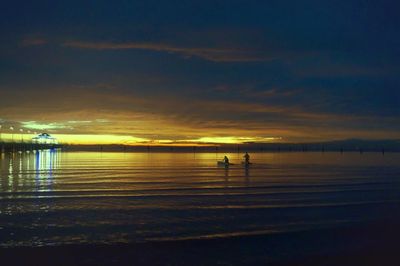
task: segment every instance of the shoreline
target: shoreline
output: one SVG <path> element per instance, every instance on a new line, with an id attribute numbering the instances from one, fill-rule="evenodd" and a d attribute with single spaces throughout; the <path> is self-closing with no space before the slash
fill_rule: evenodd
<path id="1" fill-rule="evenodd" d="M 128 144 L 124 143 L 84 144 L 77 144 L 62 142 L 50 144 L 41 144 L 29 141 L 23 142 L 5 142 L 0 141 L 0 151 L 27 150 L 35 150 L 49 148 L 61 148 L 66 151 L 75 151 L 128 152 L 190 152 L 194 153 L 209 152 L 266 152 L 341 152 L 339 153 L 354 152 L 362 153 L 366 152 L 391 153 L 396 153 L 400 152 L 400 139 L 383 139 L 379 140 L 357 139 L 350 139 L 346 140 L 321 141 L 309 142 L 281 142 L 261 143 L 252 142 L 231 144 L 233 143 L 180 143 L 180 142 L 164 144 L 156 143 L 144 143 Z"/>

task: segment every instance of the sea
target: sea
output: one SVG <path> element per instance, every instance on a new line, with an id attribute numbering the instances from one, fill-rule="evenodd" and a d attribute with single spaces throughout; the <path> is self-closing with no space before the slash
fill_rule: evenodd
<path id="1" fill-rule="evenodd" d="M 314 152 L 256 152 L 250 154 L 251 165 L 244 166 L 242 153 L 172 152 L 67 152 L 59 150 L 43 150 L 35 152 L 2 153 L 0 159 L 0 247 L 23 247 L 106 244 L 116 244 L 199 239 L 213 239 L 276 234 L 334 228 L 346 225 L 390 219 L 393 212 L 399 209 L 400 197 L 400 153 Z M 227 155 L 232 163 L 229 167 L 217 166 L 217 161 Z"/>

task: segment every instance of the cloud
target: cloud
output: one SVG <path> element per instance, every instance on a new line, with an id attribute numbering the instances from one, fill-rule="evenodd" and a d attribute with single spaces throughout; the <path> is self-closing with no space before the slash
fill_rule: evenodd
<path id="1" fill-rule="evenodd" d="M 228 136 L 226 137 L 203 137 L 189 141 L 196 143 L 243 143 L 260 142 L 264 142 L 279 141 L 283 139 L 280 137 L 242 137 Z"/>
<path id="2" fill-rule="evenodd" d="M 265 97 L 259 102 L 243 98 L 229 99 L 217 99 L 191 98 L 186 95 L 167 94 L 151 95 L 140 95 L 116 87 L 99 84 L 91 86 L 77 86 L 54 88 L 43 88 L 40 95 L 32 90 L 4 90 L 0 98 L 0 111 L 3 119 L 16 122 L 11 124 L 26 128 L 40 129 L 59 134 L 110 134 L 130 136 L 151 140 L 187 141 L 192 140 L 206 140 L 201 138 L 208 137 L 218 141 L 227 140 L 222 138 L 233 138 L 237 141 L 248 141 L 244 138 L 261 138 L 265 140 L 271 137 L 282 137 L 282 141 L 296 141 L 334 139 L 353 137 L 387 137 L 398 135 L 397 117 L 383 116 L 368 114 L 342 114 L 312 107 L 304 104 L 299 91 L 272 89 L 264 91 Z M 301 103 L 288 105 L 283 102 L 278 102 L 276 97 L 293 97 Z M 43 93 L 50 99 L 58 99 L 43 104 Z M 312 96 L 304 92 L 306 97 Z M 18 121 L 30 122 L 24 124 Z M 329 101 L 322 104 L 327 105 Z"/>
<path id="3" fill-rule="evenodd" d="M 23 46 L 38 46 L 43 45 L 47 43 L 47 40 L 43 38 L 35 37 L 31 38 L 26 38 L 22 40 L 20 44 Z"/>
<path id="4" fill-rule="evenodd" d="M 178 54 L 186 58 L 195 57 L 201 58 L 209 61 L 220 62 L 252 62 L 273 60 L 275 57 L 271 55 L 269 57 L 262 52 L 263 51 L 237 48 L 221 48 L 199 47 L 183 47 L 160 43 L 152 43 L 130 42 L 123 43 L 105 42 L 94 42 L 72 41 L 63 43 L 64 46 L 74 48 L 99 50 L 126 50 L 128 49 L 145 50 Z"/>
<path id="5" fill-rule="evenodd" d="M 21 123 L 24 128 L 26 128 L 36 130 L 47 130 L 52 129 L 50 130 L 57 129 L 63 129 L 68 128 L 68 127 L 60 123 L 49 123 L 47 124 L 43 123 L 39 123 L 35 121 L 25 121 L 21 122 Z"/>

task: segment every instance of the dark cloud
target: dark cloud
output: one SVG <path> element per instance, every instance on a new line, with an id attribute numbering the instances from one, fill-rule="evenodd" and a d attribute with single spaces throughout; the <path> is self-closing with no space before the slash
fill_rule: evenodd
<path id="1" fill-rule="evenodd" d="M 29 37 L 31 38 L 26 38 L 22 40 L 20 44 L 23 46 L 38 46 L 43 45 L 47 43 L 47 40 L 43 38 L 35 37 Z"/>
<path id="2" fill-rule="evenodd" d="M 74 41 L 64 42 L 63 46 L 84 49 L 105 50 L 124 50 L 128 49 L 145 50 L 178 54 L 186 58 L 197 57 L 207 60 L 218 62 L 241 62 L 262 61 L 266 61 L 274 59 L 273 55 L 269 57 L 264 55 L 260 51 L 222 48 L 208 48 L 198 47 L 194 48 L 188 47 L 179 47 L 165 44 L 149 43 L 134 43 L 130 42 L 124 43 L 89 42 L 88 42 Z"/>

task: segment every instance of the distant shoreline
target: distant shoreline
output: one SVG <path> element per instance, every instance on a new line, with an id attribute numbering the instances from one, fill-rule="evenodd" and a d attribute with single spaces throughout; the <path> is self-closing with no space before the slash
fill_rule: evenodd
<path id="1" fill-rule="evenodd" d="M 114 144 L 108 145 L 62 145 L 65 150 L 75 150 L 114 151 L 120 151 L 133 152 L 131 151 L 145 152 L 150 151 L 169 152 L 173 151 L 178 152 L 248 152 L 330 152 L 379 152 L 383 153 L 388 152 L 400 152 L 400 140 L 345 140 L 341 141 L 305 143 L 257 143 L 235 144 L 224 144 L 184 145 L 185 146 L 177 145 L 120 145 Z"/>
<path id="2" fill-rule="evenodd" d="M 295 143 L 256 143 L 234 144 L 215 144 L 211 143 L 199 144 L 170 144 L 166 145 L 146 144 L 131 145 L 123 144 L 89 144 L 85 145 L 81 144 L 58 144 L 53 146 L 68 151 L 106 151 L 141 152 L 228 152 L 315 152 L 357 152 L 361 153 L 368 152 L 378 152 L 382 153 L 391 152 L 400 152 L 400 140 L 366 140 L 354 139 L 352 140 L 345 140 L 325 142 Z M 20 150 L 29 150 L 29 145 L 36 145 L 28 142 L 20 143 L 10 143 L 0 142 L 0 152 L 13 146 Z"/>

